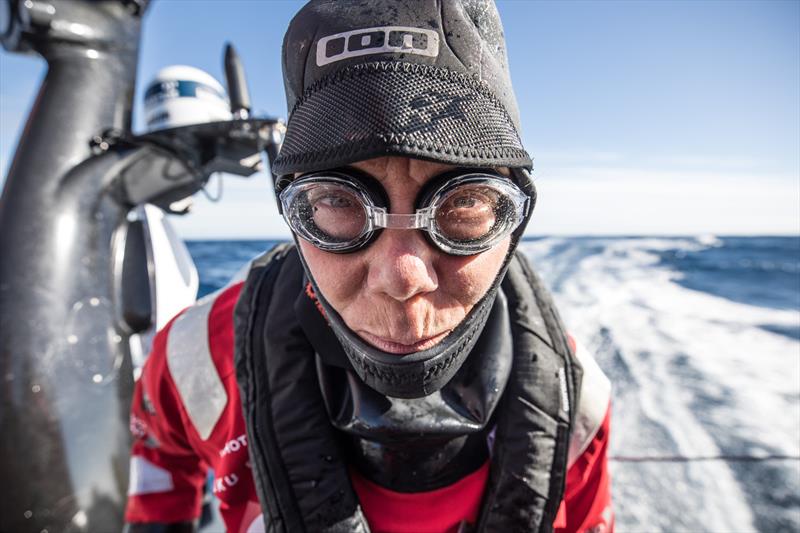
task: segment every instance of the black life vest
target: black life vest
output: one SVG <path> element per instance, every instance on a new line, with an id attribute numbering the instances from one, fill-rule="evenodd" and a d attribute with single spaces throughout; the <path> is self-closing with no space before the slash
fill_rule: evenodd
<path id="1" fill-rule="evenodd" d="M 297 315 L 298 296 L 304 297 L 305 278 L 298 254 L 293 245 L 280 245 L 254 261 L 237 304 L 235 315 L 235 361 L 255 483 L 264 513 L 266 530 L 274 533 L 370 531 L 348 476 L 346 438 L 333 426 L 320 386 L 322 362 Z M 564 491 L 570 435 L 578 402 L 582 370 L 569 347 L 566 334 L 550 297 L 524 257 L 517 252 L 502 283 L 513 345 L 511 371 L 491 422 L 496 434 L 491 454 L 490 474 L 475 530 L 480 531 L 550 531 Z"/>

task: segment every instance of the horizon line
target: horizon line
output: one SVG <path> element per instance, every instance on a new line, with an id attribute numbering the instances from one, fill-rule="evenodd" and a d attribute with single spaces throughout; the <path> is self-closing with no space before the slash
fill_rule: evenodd
<path id="1" fill-rule="evenodd" d="M 800 238 L 800 232 L 796 233 L 741 234 L 720 234 L 708 233 L 686 234 L 559 234 L 525 235 L 519 241 L 527 241 L 548 238 L 595 238 L 599 239 L 608 238 L 628 238 L 632 239 L 641 238 L 735 238 Z M 254 242 L 261 241 L 291 242 L 291 237 L 281 236 L 249 237 L 215 237 L 181 237 L 185 241 L 211 242 L 222 241 L 250 241 Z"/>

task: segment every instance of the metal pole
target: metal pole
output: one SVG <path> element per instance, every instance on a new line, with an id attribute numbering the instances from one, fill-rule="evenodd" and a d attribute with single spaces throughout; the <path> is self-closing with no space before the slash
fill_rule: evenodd
<path id="1" fill-rule="evenodd" d="M 111 266 L 113 234 L 129 210 L 112 199 L 109 191 L 116 169 L 130 154 L 122 149 L 93 158 L 89 140 L 107 128 L 130 129 L 143 2 L 63 0 L 24 3 L 35 8 L 32 27 L 23 30 L 23 43 L 46 58 L 49 67 L 21 138 L 0 199 L 0 436 L 0 475 L 4 488 L 0 503 L 0 531 L 120 531 L 127 484 L 129 442 L 127 416 L 132 385 L 126 336 L 115 320 Z"/>

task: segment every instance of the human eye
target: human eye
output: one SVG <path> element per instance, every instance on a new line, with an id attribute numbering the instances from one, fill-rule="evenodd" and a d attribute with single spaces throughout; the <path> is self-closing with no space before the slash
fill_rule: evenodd
<path id="1" fill-rule="evenodd" d="M 436 223 L 442 233 L 448 238 L 455 240 L 475 240 L 483 237 L 494 227 L 496 220 L 497 195 L 489 189 L 478 187 L 466 187 L 455 191 L 445 198 L 437 210 Z"/>
<path id="2" fill-rule="evenodd" d="M 355 205 L 354 199 L 351 194 L 345 193 L 334 192 L 324 195 L 315 202 L 315 206 L 323 206 L 327 208 L 338 209 L 344 209 L 353 208 Z"/>
<path id="3" fill-rule="evenodd" d="M 323 185 L 309 191 L 307 197 L 308 207 L 306 216 L 309 224 L 318 231 L 330 238 L 338 240 L 346 240 L 356 238 L 362 233 L 366 223 L 366 213 L 363 203 L 350 191 L 343 187 L 335 185 Z"/>
<path id="4" fill-rule="evenodd" d="M 458 209 L 465 209 L 474 208 L 478 203 L 480 201 L 473 196 L 462 195 L 452 200 L 452 207 Z"/>

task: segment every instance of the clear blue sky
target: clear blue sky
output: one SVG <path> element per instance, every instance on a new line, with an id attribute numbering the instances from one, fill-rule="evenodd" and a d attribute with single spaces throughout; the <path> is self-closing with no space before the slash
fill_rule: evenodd
<path id="1" fill-rule="evenodd" d="M 793 0 L 769 1 L 566 1 L 498 1 L 504 23 L 512 74 L 522 116 L 524 143 L 534 156 L 540 201 L 528 234 L 800 234 L 800 2 Z M 285 116 L 279 48 L 288 21 L 302 3 L 293 1 L 233 1 L 155 0 L 146 16 L 139 69 L 136 126 L 142 128 L 140 112 L 143 87 L 159 68 L 175 63 L 201 67 L 222 81 L 222 46 L 228 39 L 236 45 L 247 69 L 254 108 L 265 114 Z M 214 206 L 198 196 L 195 213 L 176 221 L 180 233 L 192 238 L 287 236 L 263 174 L 247 180 L 226 176 L 224 200 Z M 15 144 L 45 67 L 39 59 L 0 52 L 0 167 L 4 181 Z"/>

